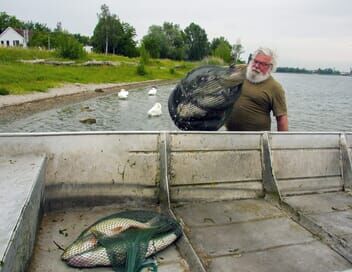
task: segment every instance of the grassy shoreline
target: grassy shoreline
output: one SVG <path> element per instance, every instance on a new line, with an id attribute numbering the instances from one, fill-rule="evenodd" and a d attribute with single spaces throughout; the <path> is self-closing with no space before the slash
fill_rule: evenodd
<path id="1" fill-rule="evenodd" d="M 97 60 L 118 62 L 119 66 L 56 66 L 48 64 L 39 64 L 21 63 L 20 60 L 49 59 L 63 61 L 56 57 L 54 52 L 34 49 L 4 48 L 0 48 L 0 92 L 12 94 L 25 94 L 35 92 L 44 92 L 51 88 L 59 86 L 68 83 L 120 83 L 137 82 L 156 79 L 178 79 L 183 77 L 189 71 L 197 65 L 196 63 L 179 61 L 163 60 L 152 59 L 145 66 L 147 74 L 143 76 L 137 74 L 137 67 L 139 59 L 113 55 L 93 54 L 89 54 L 87 58 L 79 61 L 82 62 L 92 60 Z"/>

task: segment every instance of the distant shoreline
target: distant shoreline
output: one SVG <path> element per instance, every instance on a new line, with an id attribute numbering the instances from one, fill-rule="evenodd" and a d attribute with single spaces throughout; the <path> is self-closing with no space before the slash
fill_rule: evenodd
<path id="1" fill-rule="evenodd" d="M 275 72 L 286 73 L 306 74 L 331 75 L 337 75 L 348 76 L 352 76 L 352 71 L 349 73 L 345 72 L 341 72 L 337 70 L 331 68 L 327 68 L 323 69 L 319 68 L 314 70 L 309 70 L 304 68 L 290 67 L 278 67 Z"/>
<path id="2" fill-rule="evenodd" d="M 310 72 L 312 73 L 304 72 L 288 72 L 280 71 L 276 71 L 275 73 L 292 74 L 301 74 L 314 75 L 318 75 L 335 76 L 352 77 L 352 74 L 326 74 L 316 73 Z"/>

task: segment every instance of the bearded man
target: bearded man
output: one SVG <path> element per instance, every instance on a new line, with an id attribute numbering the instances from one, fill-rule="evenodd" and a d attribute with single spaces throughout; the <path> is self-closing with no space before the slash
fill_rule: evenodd
<path id="1" fill-rule="evenodd" d="M 272 112 L 276 118 L 278 131 L 288 131 L 287 105 L 286 104 L 285 93 L 282 87 L 270 74 L 276 69 L 276 56 L 271 49 L 262 47 L 253 53 L 253 55 L 247 67 L 246 74 L 246 78 L 242 86 L 241 96 L 239 98 L 235 103 L 231 114 L 225 124 L 226 130 L 237 131 L 269 131 L 271 128 L 271 120 L 270 113 Z"/>

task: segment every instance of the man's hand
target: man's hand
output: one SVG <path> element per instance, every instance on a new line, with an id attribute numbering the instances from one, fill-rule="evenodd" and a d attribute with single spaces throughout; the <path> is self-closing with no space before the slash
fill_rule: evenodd
<path id="1" fill-rule="evenodd" d="M 280 131 L 288 131 L 288 119 L 287 115 L 280 115 L 282 116 L 278 116 L 276 117 L 277 123 L 277 130 Z"/>

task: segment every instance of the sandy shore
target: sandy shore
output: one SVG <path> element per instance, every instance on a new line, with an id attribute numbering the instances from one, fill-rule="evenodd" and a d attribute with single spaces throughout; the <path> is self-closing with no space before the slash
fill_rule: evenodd
<path id="1" fill-rule="evenodd" d="M 152 80 L 141 82 L 127 83 L 111 84 L 113 83 L 101 84 L 67 84 L 57 88 L 53 88 L 44 93 L 35 93 L 23 95 L 14 95 L 0 96 L 0 121 L 9 121 L 29 115 L 38 112 L 85 100 L 95 97 L 120 91 L 123 87 L 125 90 L 141 87 L 146 87 L 154 85 L 160 85 L 171 84 L 176 81 L 164 80 Z"/>

